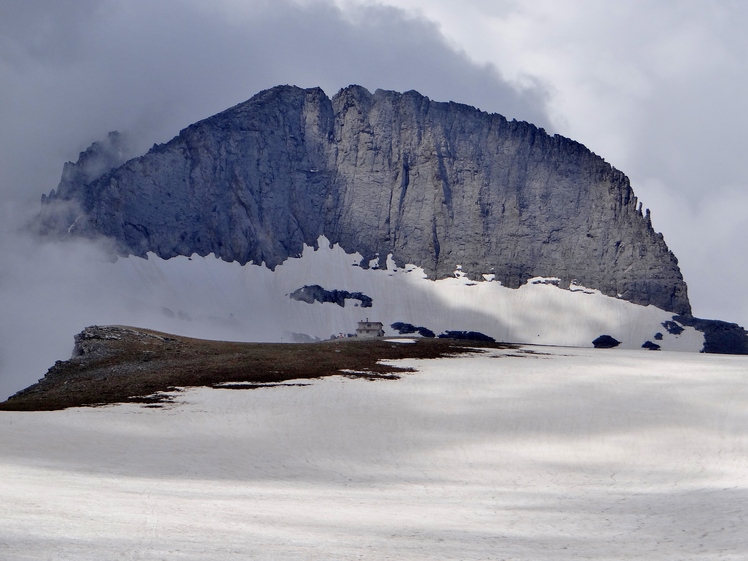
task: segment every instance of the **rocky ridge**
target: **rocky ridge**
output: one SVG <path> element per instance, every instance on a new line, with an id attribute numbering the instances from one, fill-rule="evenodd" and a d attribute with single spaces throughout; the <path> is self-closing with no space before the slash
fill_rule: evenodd
<path id="1" fill-rule="evenodd" d="M 154 146 L 146 155 L 122 163 L 116 160 L 117 150 L 86 151 L 76 164 L 67 163 L 60 186 L 44 198 L 38 226 L 43 232 L 114 238 L 121 254 L 172 256 L 213 253 L 226 260 L 274 266 L 301 254 L 304 244 L 315 246 L 321 234 L 347 251 L 361 253 L 364 268 L 373 259 L 391 254 L 396 264 L 414 263 L 435 279 L 451 276 L 457 265 L 475 281 L 487 274 L 515 289 L 534 276 L 558 276 L 567 287 L 572 281 L 633 302 L 690 316 L 686 286 L 674 257 L 638 202 L 625 175 L 579 143 L 528 124 L 455 103 L 436 103 L 416 92 L 369 91 L 356 85 L 344 89 L 330 99 L 320 90 L 281 86 L 259 93 L 246 102 L 190 126 L 166 144 Z"/>
<path id="2" fill-rule="evenodd" d="M 340 375 L 371 380 L 396 380 L 404 373 L 415 370 L 381 362 L 407 358 L 438 358 L 478 352 L 480 347 L 514 350 L 517 346 L 483 341 L 465 341 L 442 339 L 423 339 L 414 344 L 395 344 L 385 341 L 342 339 L 320 343 L 295 344 L 269 343 L 244 343 L 202 340 L 126 326 L 90 326 L 75 336 L 75 347 L 71 359 L 56 362 L 38 382 L 18 392 L 0 404 L 0 411 L 24 411 L 53 410 L 83 406 L 97 406 L 115 403 L 139 403 L 154 408 L 172 402 L 184 387 L 207 387 L 223 390 L 248 390 L 277 385 L 305 385 L 304 380 Z"/>

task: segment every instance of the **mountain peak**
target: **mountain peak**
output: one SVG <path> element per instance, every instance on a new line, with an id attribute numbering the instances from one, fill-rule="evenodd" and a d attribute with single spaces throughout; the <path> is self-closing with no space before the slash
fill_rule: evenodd
<path id="1" fill-rule="evenodd" d="M 516 122 L 462 104 L 435 102 L 415 91 L 401 93 L 350 85 L 329 99 L 321 89 L 283 85 L 262 91 L 245 102 L 186 128 L 170 142 L 126 163 L 109 159 L 106 150 L 89 149 L 76 164 L 66 165 L 60 188 L 43 199 L 42 225 L 80 235 L 102 235 L 114 238 L 122 254 L 145 255 L 149 250 L 162 257 L 214 253 L 225 260 L 277 266 L 323 235 L 347 251 L 361 253 L 363 267 L 376 255 L 391 255 L 395 263 L 420 265 L 433 280 L 450 276 L 458 263 L 468 277 L 479 282 L 486 273 L 513 289 L 534 277 L 557 277 L 567 286 L 574 281 L 616 297 L 678 313 L 691 314 L 686 289 L 677 261 L 640 209 L 627 177 L 578 143 L 523 122 Z M 74 203 L 82 215 L 60 219 L 56 209 L 60 202 Z"/>

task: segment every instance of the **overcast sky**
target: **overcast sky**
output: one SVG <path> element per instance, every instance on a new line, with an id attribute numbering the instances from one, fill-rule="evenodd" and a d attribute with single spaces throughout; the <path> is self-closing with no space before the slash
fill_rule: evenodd
<path id="1" fill-rule="evenodd" d="M 66 283 L 85 283 L 85 262 L 76 251 L 54 259 L 54 270 L 50 270 L 49 248 L 37 253 L 14 234 L 15 228 L 38 209 L 40 195 L 57 186 L 63 164 L 112 129 L 130 133 L 136 153 L 169 139 L 190 123 L 245 100 L 262 89 L 285 83 L 308 87 L 320 85 L 329 95 L 354 82 L 371 89 L 417 90 L 435 100 L 464 102 L 512 118 L 527 120 L 581 142 L 628 175 L 639 198 L 652 210 L 653 222 L 681 262 L 695 315 L 748 324 L 746 229 L 748 225 L 748 175 L 744 161 L 748 115 L 748 33 L 748 4 L 738 1 L 700 1 L 462 0 L 385 0 L 379 3 L 349 0 L 0 0 L 0 256 L 0 303 L 19 300 L 19 291 L 65 301 Z M 6 314 L 0 322 L 0 335 L 7 342 L 14 327 Z M 47 323 L 41 303 L 27 309 Z M 4 358 L 0 340 L 0 374 Z M 59 318 L 70 314 L 61 306 Z"/>

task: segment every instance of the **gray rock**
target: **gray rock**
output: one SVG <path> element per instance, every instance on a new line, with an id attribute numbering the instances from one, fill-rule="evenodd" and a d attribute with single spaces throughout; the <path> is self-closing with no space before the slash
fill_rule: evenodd
<path id="1" fill-rule="evenodd" d="M 748 331 L 737 324 L 716 320 L 704 319 L 680 315 L 672 318 L 686 326 L 692 327 L 698 331 L 704 333 L 704 346 L 701 352 L 707 353 L 726 354 L 735 354 L 748 355 Z"/>
<path id="2" fill-rule="evenodd" d="M 438 338 L 454 339 L 459 340 L 481 341 L 494 343 L 495 339 L 482 333 L 474 331 L 446 331 L 438 336 Z"/>
<path id="3" fill-rule="evenodd" d="M 41 195 L 42 209 L 34 227 L 43 235 L 54 234 L 66 236 L 75 230 L 82 231 L 91 228 L 87 223 L 88 216 L 82 206 L 85 198 L 89 196 L 85 189 L 87 185 L 97 180 L 121 165 L 129 158 L 129 147 L 126 139 L 120 132 L 112 131 L 104 140 L 95 142 L 86 150 L 80 153 L 77 163 L 68 162 L 64 165 L 61 179 L 56 190 L 52 190 L 49 195 Z"/>
<path id="4" fill-rule="evenodd" d="M 400 335 L 404 335 L 418 333 L 421 337 L 430 338 L 435 338 L 435 333 L 431 330 L 423 326 L 416 326 L 412 324 L 404 322 L 396 322 L 391 324 L 391 328 L 398 332 Z"/>
<path id="5" fill-rule="evenodd" d="M 365 308 L 372 307 L 373 299 L 361 292 L 351 292 L 343 290 L 327 290 L 318 285 L 306 285 L 289 294 L 289 298 L 299 301 L 311 304 L 315 302 L 324 303 L 335 303 L 341 307 L 345 307 L 345 300 L 358 300 L 360 307 Z"/>
<path id="6" fill-rule="evenodd" d="M 660 323 L 671 335 L 675 335 L 677 336 L 684 332 L 684 328 L 674 321 L 668 321 L 670 320 Z"/>
<path id="7" fill-rule="evenodd" d="M 592 341 L 594 348 L 610 349 L 618 346 L 622 343 L 609 335 L 603 334 L 598 337 Z"/>
<path id="8" fill-rule="evenodd" d="M 434 279 L 450 276 L 459 263 L 473 281 L 490 272 L 507 287 L 517 288 L 533 276 L 556 276 L 567 286 L 572 281 L 642 305 L 651 304 L 674 313 L 691 314 L 687 291 L 677 261 L 640 207 L 625 175 L 580 144 L 524 122 L 513 121 L 460 104 L 434 102 L 416 92 L 369 91 L 352 85 L 329 99 L 322 90 L 281 86 L 259 93 L 250 100 L 184 129 L 176 138 L 120 165 L 103 151 L 97 166 L 87 151 L 76 164 L 66 164 L 59 189 L 43 199 L 40 231 L 113 237 L 121 254 L 143 255 L 151 251 L 162 257 L 214 253 L 226 260 L 275 266 L 301 253 L 304 244 L 315 246 L 321 234 L 347 251 L 362 253 L 364 266 L 377 255 L 392 254 L 396 264 L 418 264 Z"/>

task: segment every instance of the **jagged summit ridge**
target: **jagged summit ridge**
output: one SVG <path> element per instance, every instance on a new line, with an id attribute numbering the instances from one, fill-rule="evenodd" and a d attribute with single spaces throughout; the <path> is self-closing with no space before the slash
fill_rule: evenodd
<path id="1" fill-rule="evenodd" d="M 353 85 L 328 98 L 322 90 L 281 86 L 255 94 L 250 100 L 183 129 L 177 137 L 142 156 L 102 170 L 100 176 L 67 171 L 57 190 L 45 198 L 40 222 L 49 230 L 113 237 L 123 254 L 145 255 L 150 250 L 162 257 L 214 253 L 225 260 L 274 266 L 301 254 L 304 244 L 315 245 L 321 234 L 347 251 L 364 255 L 362 266 L 375 257 L 391 254 L 396 262 L 420 265 L 433 279 L 450 276 L 458 264 L 474 280 L 491 273 L 506 286 L 517 287 L 535 276 L 556 276 L 566 283 L 573 281 L 640 304 L 651 304 L 668 311 L 691 314 L 686 288 L 675 257 L 642 211 L 626 176 L 579 143 L 522 122 L 513 121 L 460 104 L 434 102 L 416 92 L 370 91 Z M 78 211 L 73 222 L 70 205 Z M 61 220 L 59 207 L 67 209 Z"/>

